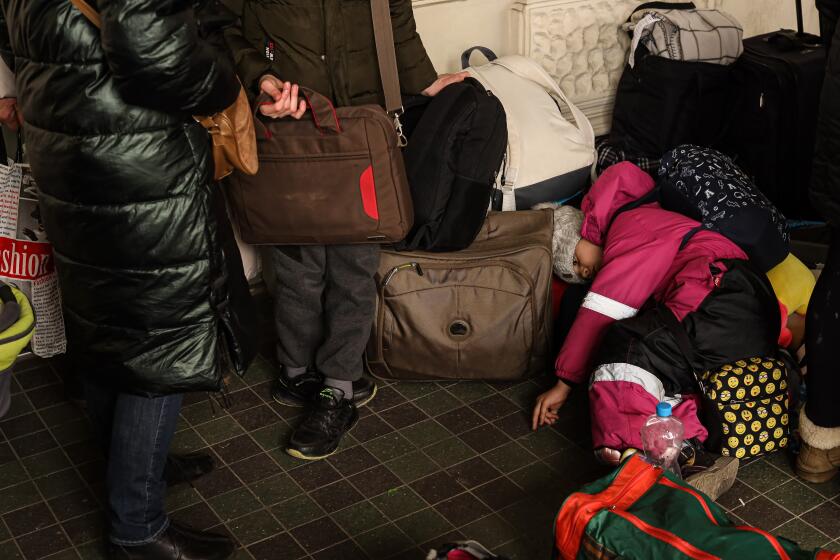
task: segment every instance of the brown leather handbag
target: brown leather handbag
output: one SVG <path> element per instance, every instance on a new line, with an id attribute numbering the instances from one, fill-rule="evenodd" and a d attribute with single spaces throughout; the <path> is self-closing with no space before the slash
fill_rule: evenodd
<path id="1" fill-rule="evenodd" d="M 398 242 L 406 236 L 413 225 L 414 211 L 400 147 L 405 143 L 399 119 L 402 110 L 392 27 L 388 0 L 372 0 L 371 4 L 378 60 L 385 94 L 386 108 L 375 105 L 335 108 L 326 97 L 308 88 L 300 88 L 308 104 L 308 115 L 299 121 L 289 118 L 269 121 L 256 119 L 260 170 L 253 178 L 235 173 L 226 183 L 230 206 L 239 225 L 243 241 L 250 244 L 282 245 L 380 243 Z M 259 97 L 256 106 L 271 100 L 267 97 Z"/>
<path id="2" fill-rule="evenodd" d="M 223 111 L 210 116 L 194 116 L 195 120 L 209 132 L 212 140 L 214 164 L 214 180 L 218 181 L 230 175 L 234 169 L 250 176 L 257 173 L 259 165 L 253 117 L 245 90 L 240 84 L 240 90 L 236 101 Z M 101 16 L 84 0 L 71 0 L 72 4 L 96 27 L 101 28 Z"/>

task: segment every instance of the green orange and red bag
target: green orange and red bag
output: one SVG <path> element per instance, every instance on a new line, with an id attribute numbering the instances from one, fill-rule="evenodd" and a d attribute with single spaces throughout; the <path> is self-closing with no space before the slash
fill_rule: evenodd
<path id="1" fill-rule="evenodd" d="M 556 557 L 563 560 L 607 560 L 611 559 L 634 560 L 729 560 L 840 560 L 840 554 L 827 551 L 805 551 L 792 542 L 772 535 L 754 527 L 734 525 L 719 506 L 706 496 L 689 485 L 634 455 L 613 473 L 584 487 L 565 501 L 558 515 L 555 526 Z"/>

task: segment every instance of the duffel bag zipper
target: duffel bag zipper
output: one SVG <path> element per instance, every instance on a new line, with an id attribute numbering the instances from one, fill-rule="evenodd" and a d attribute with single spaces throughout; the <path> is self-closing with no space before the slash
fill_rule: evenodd
<path id="1" fill-rule="evenodd" d="M 572 535 L 583 534 L 583 530 L 578 528 L 584 517 L 588 517 L 587 524 L 596 515 L 602 511 L 606 510 L 614 512 L 619 511 L 618 506 L 620 503 L 624 507 L 630 507 L 632 504 L 622 504 L 624 497 L 626 496 L 638 486 L 647 486 L 651 487 L 656 481 L 649 481 L 651 472 L 657 481 L 662 475 L 661 469 L 652 468 L 652 470 L 644 470 L 626 483 L 624 487 L 614 498 L 597 503 L 590 504 L 596 509 L 594 513 L 589 504 L 579 509 L 571 524 L 570 530 L 564 533 L 564 542 L 568 540 L 567 536 Z M 624 469 L 630 466 L 624 465 Z M 555 520 L 555 528 L 557 524 Z"/>
<path id="2" fill-rule="evenodd" d="M 302 156 L 292 155 L 259 155 L 259 161 L 265 161 L 290 162 L 302 161 L 325 160 L 339 161 L 357 159 L 370 158 L 369 152 L 356 152 L 354 153 L 322 154 L 300 155 Z"/>
<path id="3" fill-rule="evenodd" d="M 383 288 L 388 285 L 395 275 L 399 273 L 400 271 L 413 269 L 419 276 L 423 276 L 424 274 L 422 269 L 419 263 L 415 262 L 411 262 L 396 266 L 389 271 L 384 280 L 382 286 Z"/>

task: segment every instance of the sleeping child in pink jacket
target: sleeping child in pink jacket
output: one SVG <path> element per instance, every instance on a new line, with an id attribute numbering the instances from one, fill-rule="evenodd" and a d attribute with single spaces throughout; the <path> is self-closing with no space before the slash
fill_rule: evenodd
<path id="1" fill-rule="evenodd" d="M 708 436 L 698 417 L 699 400 L 694 373 L 747 357 L 769 355 L 775 351 L 781 323 L 779 305 L 766 276 L 751 267 L 743 250 L 718 233 L 702 229 L 681 248 L 684 235 L 698 226 L 698 222 L 652 203 L 619 213 L 623 206 L 644 196 L 655 187 L 653 178 L 631 163 L 621 163 L 607 169 L 583 200 L 582 213 L 562 208 L 567 231 L 580 231 L 580 238 L 562 239 L 559 259 L 566 246 L 568 265 L 563 278 L 569 282 L 594 280 L 556 361 L 557 385 L 538 397 L 533 413 L 533 428 L 554 423 L 573 386 L 588 384 L 594 447 L 599 458 L 616 464 L 623 450 L 641 447 L 640 429 L 660 401 L 668 401 L 685 428 L 685 438 L 701 442 Z M 689 335 L 694 355 L 688 358 L 681 352 L 664 313 L 672 314 Z"/>

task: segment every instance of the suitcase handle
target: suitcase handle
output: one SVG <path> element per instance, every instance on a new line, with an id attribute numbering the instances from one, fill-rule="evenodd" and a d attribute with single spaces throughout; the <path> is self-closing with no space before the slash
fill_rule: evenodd
<path id="1" fill-rule="evenodd" d="M 331 101 L 321 94 L 307 87 L 300 87 L 300 91 L 308 105 L 307 109 L 315 125 L 322 133 L 329 132 L 337 134 L 343 131 L 336 111 Z M 255 127 L 260 135 L 267 139 L 271 137 L 270 133 L 260 118 L 260 108 L 264 105 L 270 105 L 274 103 L 273 98 L 266 93 L 262 93 L 256 99 L 254 111 L 254 117 Z"/>

